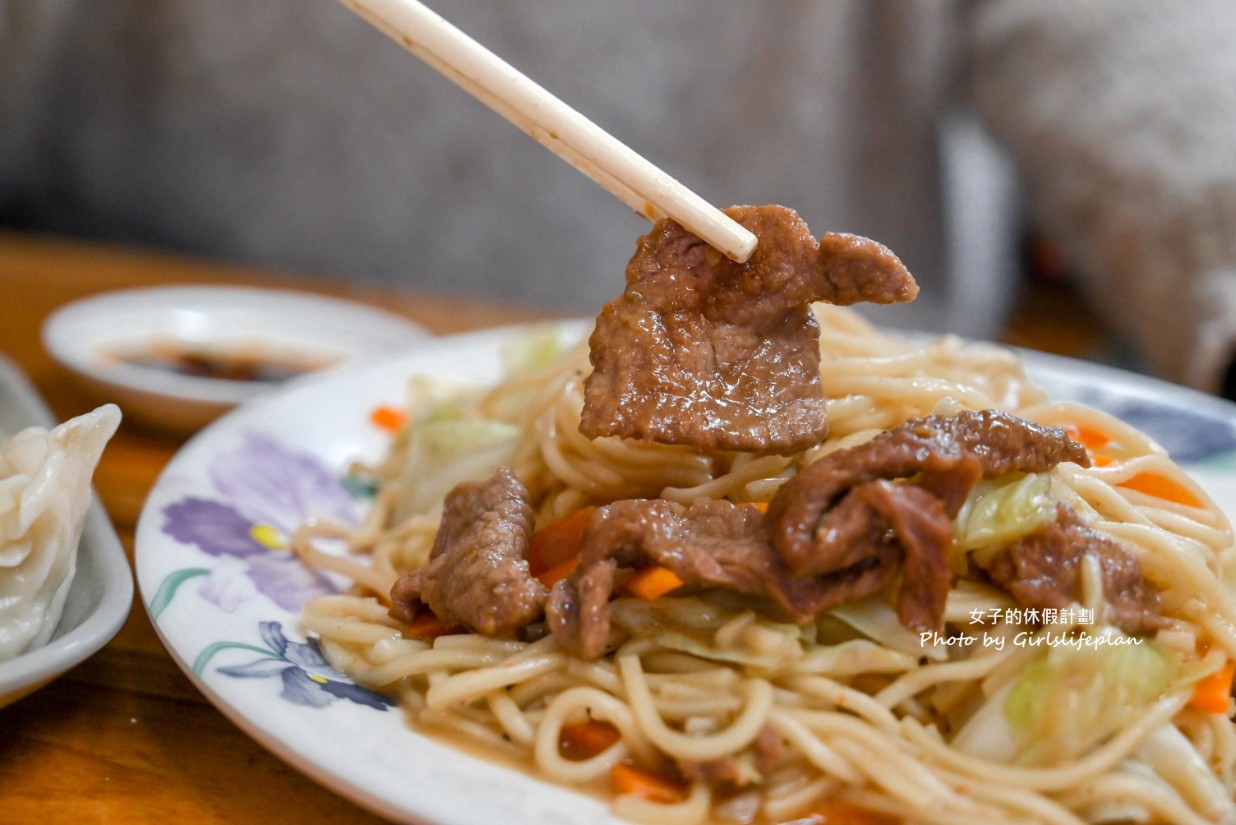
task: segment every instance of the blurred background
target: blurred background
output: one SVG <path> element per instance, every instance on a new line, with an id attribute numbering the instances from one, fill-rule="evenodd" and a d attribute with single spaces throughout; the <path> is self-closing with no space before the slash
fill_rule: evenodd
<path id="1" fill-rule="evenodd" d="M 922 295 L 912 306 L 863 310 L 880 324 L 1044 345 L 1035 325 L 1045 321 L 1066 351 L 1224 393 L 1236 324 L 1236 4 L 1219 0 L 777 0 L 755 4 L 579 0 L 434 0 L 431 7 L 715 205 L 776 202 L 797 209 L 815 232 L 848 231 L 876 238 L 898 253 L 920 282 Z M 105 0 L 0 0 L 0 229 L 80 237 L 410 290 L 462 295 L 588 315 L 623 288 L 623 268 L 647 222 L 332 0 Z"/>

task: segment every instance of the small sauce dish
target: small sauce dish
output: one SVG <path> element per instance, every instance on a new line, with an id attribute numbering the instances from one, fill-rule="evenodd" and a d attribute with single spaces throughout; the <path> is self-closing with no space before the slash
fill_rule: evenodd
<path id="1" fill-rule="evenodd" d="M 401 317 L 361 303 L 296 291 L 241 287 L 184 286 L 137 289 L 105 293 L 65 305 L 50 316 L 43 327 L 43 345 L 55 359 L 75 373 L 94 394 L 119 404 L 127 416 L 174 432 L 193 432 L 234 407 L 298 375 L 336 368 L 361 359 L 399 352 L 428 338 L 426 330 Z"/>

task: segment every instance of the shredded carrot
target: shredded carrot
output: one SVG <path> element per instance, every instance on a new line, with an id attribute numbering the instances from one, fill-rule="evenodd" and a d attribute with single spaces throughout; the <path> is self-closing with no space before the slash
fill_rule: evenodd
<path id="1" fill-rule="evenodd" d="M 1138 491 L 1154 497 L 1196 508 L 1202 506 L 1202 501 L 1190 490 L 1174 480 L 1153 473 L 1138 473 L 1127 480 L 1118 484 L 1118 486 Z"/>
<path id="2" fill-rule="evenodd" d="M 1190 706 L 1201 711 L 1211 713 L 1226 713 L 1231 699 L 1233 678 L 1236 674 L 1236 661 L 1228 660 L 1220 669 L 1201 679 L 1195 684 Z"/>
<path id="3" fill-rule="evenodd" d="M 815 825 L 898 825 L 902 821 L 897 818 L 881 813 L 842 802 L 827 802 L 813 808 L 806 816 L 797 821 L 808 821 Z"/>
<path id="4" fill-rule="evenodd" d="M 406 411 L 389 405 L 380 405 L 372 410 L 370 414 L 370 421 L 376 426 L 391 433 L 398 433 L 408 423 L 408 415 Z"/>
<path id="5" fill-rule="evenodd" d="M 546 587 L 552 587 L 558 582 L 567 578 L 570 574 L 579 564 L 579 557 L 577 556 L 563 563 L 542 571 L 534 576 Z"/>
<path id="6" fill-rule="evenodd" d="M 426 608 L 420 610 L 415 616 L 410 627 L 412 637 L 424 641 L 428 641 L 443 635 L 450 635 L 460 632 L 460 628 L 447 627 L 431 610 Z"/>
<path id="7" fill-rule="evenodd" d="M 765 502 L 752 502 L 762 513 L 766 513 L 769 506 L 769 502 L 763 501 Z"/>
<path id="8" fill-rule="evenodd" d="M 582 545 L 583 535 L 595 507 L 585 507 L 555 521 L 533 534 L 530 545 L 528 558 L 531 571 L 534 576 L 560 566 L 578 557 Z"/>
<path id="9" fill-rule="evenodd" d="M 1103 432 L 1075 424 L 1069 424 L 1063 428 L 1070 439 L 1083 445 L 1089 450 L 1094 450 L 1107 444 L 1111 441 L 1111 437 Z"/>
<path id="10" fill-rule="evenodd" d="M 683 585 L 683 581 L 670 569 L 659 565 L 655 565 L 638 570 L 625 583 L 622 587 L 623 594 L 633 597 L 648 600 L 655 599 L 672 591 Z"/>
<path id="11" fill-rule="evenodd" d="M 654 802 L 666 804 L 680 802 L 686 798 L 687 792 L 686 786 L 676 780 L 648 772 L 626 764 L 619 763 L 610 770 L 611 782 L 614 792 L 621 795 L 633 795 Z"/>
<path id="12" fill-rule="evenodd" d="M 621 735 L 617 728 L 610 723 L 598 720 L 589 719 L 581 722 L 564 724 L 560 731 L 560 749 L 566 758 L 580 760 L 586 759 L 603 752 L 619 740 Z"/>
<path id="13" fill-rule="evenodd" d="M 1136 474 L 1123 482 L 1117 482 L 1117 486 L 1137 491 L 1158 498 L 1192 507 L 1201 507 L 1204 503 L 1193 491 L 1171 479 L 1157 474 L 1144 472 Z M 1092 454 L 1092 464 L 1096 467 L 1105 467 L 1115 463 L 1116 459 L 1103 454 Z"/>

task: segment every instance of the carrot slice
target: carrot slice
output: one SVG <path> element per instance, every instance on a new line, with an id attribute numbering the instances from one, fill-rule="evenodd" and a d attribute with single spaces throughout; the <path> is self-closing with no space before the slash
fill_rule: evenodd
<path id="1" fill-rule="evenodd" d="M 419 640 L 428 641 L 443 635 L 451 635 L 461 632 L 461 628 L 447 627 L 430 609 L 420 609 L 414 617 L 410 627 L 411 636 Z"/>
<path id="2" fill-rule="evenodd" d="M 579 557 L 577 556 L 563 563 L 542 571 L 534 576 L 546 587 L 552 587 L 558 582 L 567 578 L 570 574 L 579 564 Z"/>
<path id="3" fill-rule="evenodd" d="M 551 523 L 532 535 L 528 557 L 531 572 L 534 576 L 538 575 L 578 557 L 582 543 L 584 533 L 595 507 L 585 507 Z"/>
<path id="4" fill-rule="evenodd" d="M 668 568 L 657 565 L 638 570 L 626 582 L 622 588 L 624 594 L 633 597 L 648 600 L 653 600 L 682 586 L 684 581 Z"/>
<path id="5" fill-rule="evenodd" d="M 1236 674 L 1236 661 L 1228 660 L 1222 668 L 1201 679 L 1195 684 L 1190 706 L 1201 711 L 1211 713 L 1226 713 L 1231 699 L 1233 678 Z"/>
<path id="6" fill-rule="evenodd" d="M 619 740 L 621 735 L 617 728 L 608 722 L 590 719 L 582 722 L 564 724 L 560 731 L 560 749 L 566 758 L 581 760 L 589 758 L 603 752 Z"/>
<path id="7" fill-rule="evenodd" d="M 1127 480 L 1118 484 L 1118 486 L 1138 491 L 1154 497 L 1191 507 L 1202 507 L 1202 501 L 1190 490 L 1174 480 L 1152 473 L 1138 473 Z"/>
<path id="8" fill-rule="evenodd" d="M 902 821 L 897 818 L 881 813 L 842 802 L 829 802 L 815 807 L 804 817 L 798 821 L 806 820 L 815 825 L 898 825 Z"/>
<path id="9" fill-rule="evenodd" d="M 1081 444 L 1091 451 L 1107 444 L 1111 441 L 1111 437 L 1101 431 L 1075 424 L 1070 424 L 1063 428 L 1070 439 Z"/>
<path id="10" fill-rule="evenodd" d="M 619 763 L 610 770 L 611 782 L 614 792 L 621 795 L 633 795 L 657 803 L 669 804 L 684 801 L 688 792 L 684 784 L 673 779 L 648 772 L 630 765 Z"/>
<path id="11" fill-rule="evenodd" d="M 1141 472 L 1120 483 L 1115 486 L 1138 491 L 1151 496 L 1187 506 L 1198 508 L 1203 506 L 1203 502 L 1192 490 L 1169 478 L 1153 473 Z M 1092 454 L 1092 464 L 1096 467 L 1105 467 L 1115 463 L 1115 459 L 1103 454 Z"/>
<path id="12" fill-rule="evenodd" d="M 380 405 L 372 410 L 370 414 L 370 421 L 376 426 L 391 433 L 398 433 L 408 423 L 408 415 L 406 411 L 389 405 Z"/>

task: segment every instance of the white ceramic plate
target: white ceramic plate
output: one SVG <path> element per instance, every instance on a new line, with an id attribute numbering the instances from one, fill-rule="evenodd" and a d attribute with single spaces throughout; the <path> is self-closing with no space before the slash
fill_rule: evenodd
<path id="1" fill-rule="evenodd" d="M 51 315 L 43 328 L 43 342 L 48 351 L 102 397 L 119 403 L 128 415 L 178 431 L 193 431 L 235 406 L 265 392 L 287 375 L 344 366 L 359 359 L 390 356 L 427 337 L 425 330 L 403 318 L 364 304 L 301 292 L 252 288 L 188 286 L 138 289 L 105 293 L 69 304 Z M 242 368 L 253 371 L 253 378 L 219 377 Z"/>
<path id="2" fill-rule="evenodd" d="M 379 457 L 388 438 L 367 421 L 374 405 L 403 402 L 406 377 L 418 373 L 460 380 L 491 381 L 499 376 L 498 358 L 502 342 L 519 331 L 503 330 L 435 341 L 404 357 L 337 374 L 310 378 L 227 416 L 192 440 L 168 467 L 147 501 L 137 532 L 137 574 L 142 597 L 165 644 L 196 685 L 242 729 L 282 758 L 335 791 L 392 820 L 460 825 L 534 825 L 617 822 L 600 802 L 464 754 L 410 730 L 397 711 L 327 667 L 316 647 L 298 629 L 299 608 L 309 596 L 338 587 L 340 582 L 306 573 L 287 552 L 274 551 L 300 520 L 312 513 L 358 518 L 360 506 L 340 480 L 350 459 Z M 1208 397 L 1102 367 L 1030 355 L 1033 376 L 1058 398 L 1078 398 L 1134 421 L 1171 448 L 1230 513 L 1236 511 L 1236 407 Z"/>
<path id="3" fill-rule="evenodd" d="M 52 640 L 47 644 L 0 663 L 0 707 L 17 700 L 54 679 L 96 652 L 116 634 L 128 615 L 133 600 L 133 578 L 127 559 L 110 522 L 96 498 L 88 512 L 78 550 L 76 573 L 61 617 Z M 52 427 L 56 422 L 25 378 L 13 364 L 0 357 L 0 432 L 10 436 L 29 426 Z"/>

